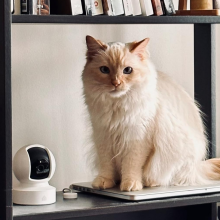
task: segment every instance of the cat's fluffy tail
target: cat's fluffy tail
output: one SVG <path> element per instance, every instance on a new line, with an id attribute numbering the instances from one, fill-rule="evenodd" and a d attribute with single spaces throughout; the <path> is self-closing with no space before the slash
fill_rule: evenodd
<path id="1" fill-rule="evenodd" d="M 220 158 L 213 158 L 215 159 L 210 159 L 202 162 L 202 170 L 206 177 L 210 180 L 220 180 Z"/>

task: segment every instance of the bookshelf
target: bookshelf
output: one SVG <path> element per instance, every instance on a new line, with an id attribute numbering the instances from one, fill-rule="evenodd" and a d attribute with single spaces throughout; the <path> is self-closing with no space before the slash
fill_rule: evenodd
<path id="1" fill-rule="evenodd" d="M 48 23 L 71 24 L 216 24 L 220 23 L 220 16 L 151 16 L 147 17 L 141 16 L 107 16 L 103 15 L 90 17 L 91 16 L 76 15 L 78 16 L 60 15 L 43 16 L 29 15 L 12 15 L 12 23 Z"/>
<path id="2" fill-rule="evenodd" d="M 11 25 L 16 23 L 61 24 L 144 24 L 155 24 L 159 25 L 172 24 L 190 24 L 194 25 L 194 62 L 195 90 L 196 98 L 202 106 L 202 110 L 207 116 L 207 123 L 210 145 L 210 157 L 215 157 L 216 153 L 215 144 L 216 143 L 215 92 L 215 24 L 220 24 L 220 17 L 212 16 L 176 16 L 144 17 L 140 16 L 134 17 L 126 17 L 120 16 L 116 17 L 100 16 L 93 17 L 79 16 L 58 16 L 54 15 L 50 16 L 16 15 L 11 16 L 10 9 L 10 1 L 6 0 L 0 1 L 0 132 L 1 136 L 0 141 L 1 152 L 0 157 L 0 166 L 3 171 L 0 180 L 0 219 L 4 219 L 9 220 L 14 219 L 18 220 L 41 219 L 104 219 L 121 219 L 125 218 L 129 220 L 142 218 L 155 219 L 199 219 L 201 220 L 216 219 L 217 203 L 220 199 L 220 194 L 216 194 L 192 196 L 179 198 L 138 202 L 125 202 L 125 201 L 80 193 L 79 199 L 66 201 L 62 199 L 61 193 L 57 193 L 58 199 L 57 203 L 47 206 L 36 207 L 16 206 L 12 206 L 12 129 L 11 86 Z"/>

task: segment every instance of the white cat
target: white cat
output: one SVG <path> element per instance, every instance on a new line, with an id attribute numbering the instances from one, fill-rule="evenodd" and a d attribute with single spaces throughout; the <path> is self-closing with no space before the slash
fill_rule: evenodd
<path id="1" fill-rule="evenodd" d="M 86 39 L 88 51 L 87 52 L 87 61 L 82 75 L 84 90 L 85 102 L 88 108 L 93 131 L 93 141 L 98 157 L 99 173 L 93 182 L 93 187 L 100 189 L 111 188 L 119 181 L 121 191 L 141 190 L 143 186 L 192 185 L 206 183 L 212 180 L 220 179 L 220 159 L 214 159 L 205 161 L 207 153 L 207 140 L 199 109 L 192 98 L 184 91 L 184 89 L 164 74 L 156 71 L 154 66 L 150 60 L 146 49 L 149 39 L 147 38 L 139 42 L 134 42 L 126 44 L 120 43 L 115 43 L 107 44 L 95 39 L 88 35 Z"/>

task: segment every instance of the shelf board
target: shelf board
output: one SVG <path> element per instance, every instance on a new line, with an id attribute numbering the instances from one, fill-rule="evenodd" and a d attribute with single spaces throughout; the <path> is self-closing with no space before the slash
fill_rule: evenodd
<path id="1" fill-rule="evenodd" d="M 169 198 L 165 199 L 134 202 L 127 201 L 98 195 L 82 193 L 78 193 L 78 198 L 71 200 L 64 200 L 62 196 L 62 192 L 57 192 L 57 202 L 53 204 L 49 205 L 39 206 L 25 206 L 13 205 L 13 220 L 32 220 L 45 219 L 43 220 L 52 219 L 61 219 L 78 217 L 95 216 L 122 213 L 128 213 L 138 211 L 154 210 L 157 209 L 178 207 L 194 205 L 211 203 L 215 202 L 220 201 L 220 194 L 213 194 L 192 196 L 175 198 Z"/>
<path id="2" fill-rule="evenodd" d="M 108 16 L 104 15 L 96 16 L 89 16 L 79 15 L 75 16 L 67 15 L 52 15 L 48 16 L 28 15 L 12 15 L 12 23 L 47 23 L 51 24 L 55 23 L 60 24 L 112 24 L 192 24 L 201 23 L 216 24 L 220 23 L 220 16 Z"/>

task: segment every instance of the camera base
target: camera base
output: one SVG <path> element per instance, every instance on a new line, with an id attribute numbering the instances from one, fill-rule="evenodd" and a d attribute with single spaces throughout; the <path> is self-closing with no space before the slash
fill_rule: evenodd
<path id="1" fill-rule="evenodd" d="M 42 205 L 51 204 L 56 202 L 56 188 L 47 184 L 48 185 L 42 184 L 34 184 L 34 186 L 32 186 L 25 184 L 19 184 L 19 186 L 15 187 L 13 190 L 13 203 L 23 205 Z"/>

